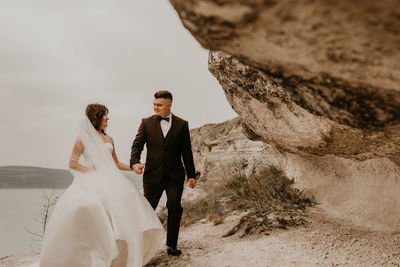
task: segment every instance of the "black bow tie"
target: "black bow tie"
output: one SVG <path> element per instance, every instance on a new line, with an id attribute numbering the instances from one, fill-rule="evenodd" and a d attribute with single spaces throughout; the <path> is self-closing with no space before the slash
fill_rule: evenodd
<path id="1" fill-rule="evenodd" d="M 164 120 L 168 122 L 169 122 L 169 117 L 163 117 L 159 116 L 159 120 L 162 121 L 160 120 Z"/>

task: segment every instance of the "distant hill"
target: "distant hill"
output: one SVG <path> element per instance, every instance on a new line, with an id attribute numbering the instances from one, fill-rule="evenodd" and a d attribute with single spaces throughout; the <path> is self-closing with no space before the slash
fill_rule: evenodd
<path id="1" fill-rule="evenodd" d="M 24 166 L 4 166 L 0 168 L 0 188 L 66 188 L 73 182 L 73 177 L 69 170 L 63 169 L 55 169 L 38 167 Z M 135 184 L 138 188 L 142 188 L 142 178 L 139 176 L 131 172 L 123 172 L 123 174 Z"/>
<path id="2" fill-rule="evenodd" d="M 62 169 L 54 169 L 37 167 L 23 166 L 5 166 L 0 168 L 0 188 L 65 188 L 69 186 L 72 182 L 73 178 L 72 174 L 68 170 Z"/>

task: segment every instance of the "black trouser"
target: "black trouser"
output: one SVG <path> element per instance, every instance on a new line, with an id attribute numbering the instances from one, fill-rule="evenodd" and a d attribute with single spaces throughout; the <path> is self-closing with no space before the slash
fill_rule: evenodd
<path id="1" fill-rule="evenodd" d="M 179 233 L 180 223 L 182 215 L 181 197 L 183 191 L 184 183 L 181 181 L 176 182 L 171 179 L 165 174 L 160 184 L 144 184 L 144 195 L 151 205 L 155 211 L 164 190 L 166 191 L 167 199 L 168 218 L 167 227 L 167 236 L 166 245 L 172 247 L 176 247 L 178 239 Z"/>

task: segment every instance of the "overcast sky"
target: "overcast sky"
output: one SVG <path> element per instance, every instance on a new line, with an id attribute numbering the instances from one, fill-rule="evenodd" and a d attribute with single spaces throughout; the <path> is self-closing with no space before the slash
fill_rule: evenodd
<path id="1" fill-rule="evenodd" d="M 189 121 L 190 128 L 198 127 L 211 122 L 221 122 L 236 116 L 229 105 L 217 81 L 207 70 L 208 51 L 202 48 L 182 25 L 177 14 L 167 0 L 95 0 L 91 1 L 63 0 L 0 0 L 0 109 L 1 113 L 0 140 L 0 166 L 11 165 L 25 165 L 55 168 L 67 168 L 70 154 L 77 131 L 78 121 L 84 114 L 87 103 L 97 102 L 107 105 L 110 111 L 108 133 L 114 138 L 119 159 L 128 163 L 131 143 L 135 135 L 141 119 L 153 114 L 152 107 L 153 95 L 156 90 L 167 89 L 174 93 L 173 113 Z"/>

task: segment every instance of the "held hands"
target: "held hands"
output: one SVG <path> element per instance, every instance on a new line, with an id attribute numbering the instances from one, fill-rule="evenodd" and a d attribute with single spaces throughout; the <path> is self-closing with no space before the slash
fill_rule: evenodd
<path id="1" fill-rule="evenodd" d="M 190 178 L 188 179 L 190 188 L 193 188 L 191 189 L 195 188 L 196 184 L 196 179 L 194 178 Z"/>
<path id="2" fill-rule="evenodd" d="M 145 166 L 146 165 L 139 163 L 135 164 L 132 167 L 133 171 L 137 174 L 142 174 L 143 172 L 143 170 Z"/>
<path id="3" fill-rule="evenodd" d="M 142 174 L 143 172 L 143 168 L 144 170 L 145 165 L 140 163 L 137 163 L 132 166 L 133 171 L 137 174 Z M 195 188 L 196 184 L 196 179 L 194 178 L 190 178 L 188 179 L 190 188 Z"/>

